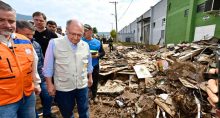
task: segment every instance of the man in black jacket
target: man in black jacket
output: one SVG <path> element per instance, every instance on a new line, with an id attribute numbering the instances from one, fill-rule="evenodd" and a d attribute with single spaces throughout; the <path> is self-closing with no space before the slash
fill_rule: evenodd
<path id="1" fill-rule="evenodd" d="M 32 18 L 33 16 L 34 25 L 36 29 L 34 36 L 34 37 L 36 41 L 37 42 L 39 43 L 42 49 L 44 56 L 50 39 L 59 37 L 53 32 L 47 29 L 46 28 L 46 19 L 47 19 L 44 13 L 40 12 L 35 12 L 34 14 L 33 12 Z"/>

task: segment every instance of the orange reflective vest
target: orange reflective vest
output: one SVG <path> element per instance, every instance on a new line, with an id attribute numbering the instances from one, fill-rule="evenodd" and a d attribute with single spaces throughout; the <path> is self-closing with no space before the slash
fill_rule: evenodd
<path id="1" fill-rule="evenodd" d="M 34 88 L 34 86 L 32 76 L 32 66 L 34 59 L 33 51 L 33 47 L 31 43 L 27 38 L 22 35 L 16 33 L 16 37 L 17 38 L 13 39 L 12 47 L 8 47 L 0 42 L 0 106 L 9 104 L 14 103 L 20 100 L 23 96 L 23 95 L 28 96 L 33 92 Z"/>

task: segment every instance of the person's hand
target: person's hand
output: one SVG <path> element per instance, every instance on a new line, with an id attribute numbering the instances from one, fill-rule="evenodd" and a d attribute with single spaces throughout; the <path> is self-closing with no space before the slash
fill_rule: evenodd
<path id="1" fill-rule="evenodd" d="M 47 84 L 47 89 L 50 96 L 55 96 L 56 92 L 56 90 L 54 84 L 50 83 L 51 84 Z"/>
<path id="2" fill-rule="evenodd" d="M 218 91 L 217 80 L 213 79 L 209 79 L 211 80 L 208 80 L 207 91 L 208 96 L 208 100 L 210 103 L 215 109 L 216 106 L 215 105 L 219 100 L 218 101 L 218 96 L 216 94 Z M 218 70 L 216 69 L 211 69 L 210 68 L 209 73 L 213 74 L 217 73 Z"/>
<path id="3" fill-rule="evenodd" d="M 213 79 L 210 79 L 208 82 L 207 88 L 208 100 L 213 107 L 215 108 L 216 107 L 215 104 L 219 101 L 218 98 L 216 94 L 218 92 L 217 81 Z"/>
<path id="4" fill-rule="evenodd" d="M 209 102 L 213 107 L 214 108 L 216 108 L 216 102 L 217 104 L 219 100 L 217 95 L 215 94 L 218 93 L 218 85 L 217 87 L 218 80 L 216 79 L 217 80 L 213 79 L 209 79 L 211 80 L 208 80 L 207 90 L 208 98 L 207 98 Z M 211 69 L 210 68 L 209 73 L 214 74 L 218 73 L 218 69 Z M 216 109 L 216 115 L 217 117 L 215 118 L 220 118 L 220 110 L 218 109 Z"/>
<path id="5" fill-rule="evenodd" d="M 88 87 L 91 87 L 93 83 L 93 81 L 92 76 L 89 76 L 88 79 Z"/>
<path id="6" fill-rule="evenodd" d="M 92 58 L 98 58 L 99 57 L 99 53 L 94 53 L 96 54 L 92 54 Z"/>
<path id="7" fill-rule="evenodd" d="M 35 86 L 34 90 L 36 95 L 39 95 L 41 93 L 41 89 L 40 86 Z"/>

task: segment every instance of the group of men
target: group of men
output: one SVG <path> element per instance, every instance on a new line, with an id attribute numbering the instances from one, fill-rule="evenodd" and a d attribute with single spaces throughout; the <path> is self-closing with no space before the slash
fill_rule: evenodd
<path id="1" fill-rule="evenodd" d="M 41 101 L 43 108 L 43 118 L 52 118 L 56 117 L 51 112 L 51 108 L 53 97 L 61 113 L 64 118 L 74 118 L 73 110 L 76 103 L 80 118 L 89 118 L 89 111 L 88 103 L 89 99 L 88 92 L 90 88 L 92 92 L 92 100 L 96 99 L 99 76 L 99 59 L 105 55 L 105 52 L 100 41 L 92 37 L 93 31 L 91 26 L 87 24 L 84 25 L 77 20 L 73 19 L 67 21 L 66 26 L 66 36 L 61 36 L 56 33 L 56 23 L 52 21 L 48 21 L 44 13 L 40 12 L 36 12 L 32 14 L 34 25 L 26 21 L 16 21 L 16 11 L 8 4 L 0 0 L 0 118 L 33 118 L 38 117 L 36 110 L 36 95 L 40 95 Z"/>

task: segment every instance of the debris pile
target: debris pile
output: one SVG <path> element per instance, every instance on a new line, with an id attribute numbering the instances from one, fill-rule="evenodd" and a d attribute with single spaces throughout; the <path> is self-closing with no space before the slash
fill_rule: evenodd
<path id="1" fill-rule="evenodd" d="M 167 45 L 167 47 L 161 47 L 157 50 L 149 53 L 146 48 L 138 49 L 131 47 L 118 46 L 112 53 L 106 53 L 106 56 L 101 61 L 101 70 L 100 74 L 102 77 L 102 81 L 98 90 L 98 103 L 94 104 L 91 104 L 90 109 L 94 116 L 90 117 L 101 118 L 108 117 L 113 118 L 118 117 L 125 118 L 129 117 L 136 118 L 193 118 L 197 117 L 212 118 L 213 114 L 211 105 L 207 102 L 206 85 L 206 79 L 202 76 L 209 68 L 216 67 L 215 58 L 215 51 L 217 48 L 217 42 L 219 41 L 213 38 L 209 40 L 192 43 L 186 43 L 175 45 Z"/>
<path id="2" fill-rule="evenodd" d="M 201 118 L 214 118 L 214 112 L 207 100 L 206 87 L 206 79 L 203 74 L 208 72 L 209 68 L 216 68 L 215 54 L 216 48 L 217 50 L 218 39 L 212 38 L 213 39 L 192 43 L 184 43 L 176 45 L 170 44 L 165 47 L 153 46 L 142 46 L 142 48 L 133 46 L 131 47 L 121 46 L 117 46 L 113 52 L 109 53 L 107 48 L 106 50 L 106 55 L 100 62 L 100 70 L 101 80 L 98 89 L 98 102 L 90 101 L 90 117 L 93 118 Z M 53 111 L 57 113 L 58 116 L 61 116 L 56 106 Z M 77 110 L 75 113 L 77 117 Z"/>

